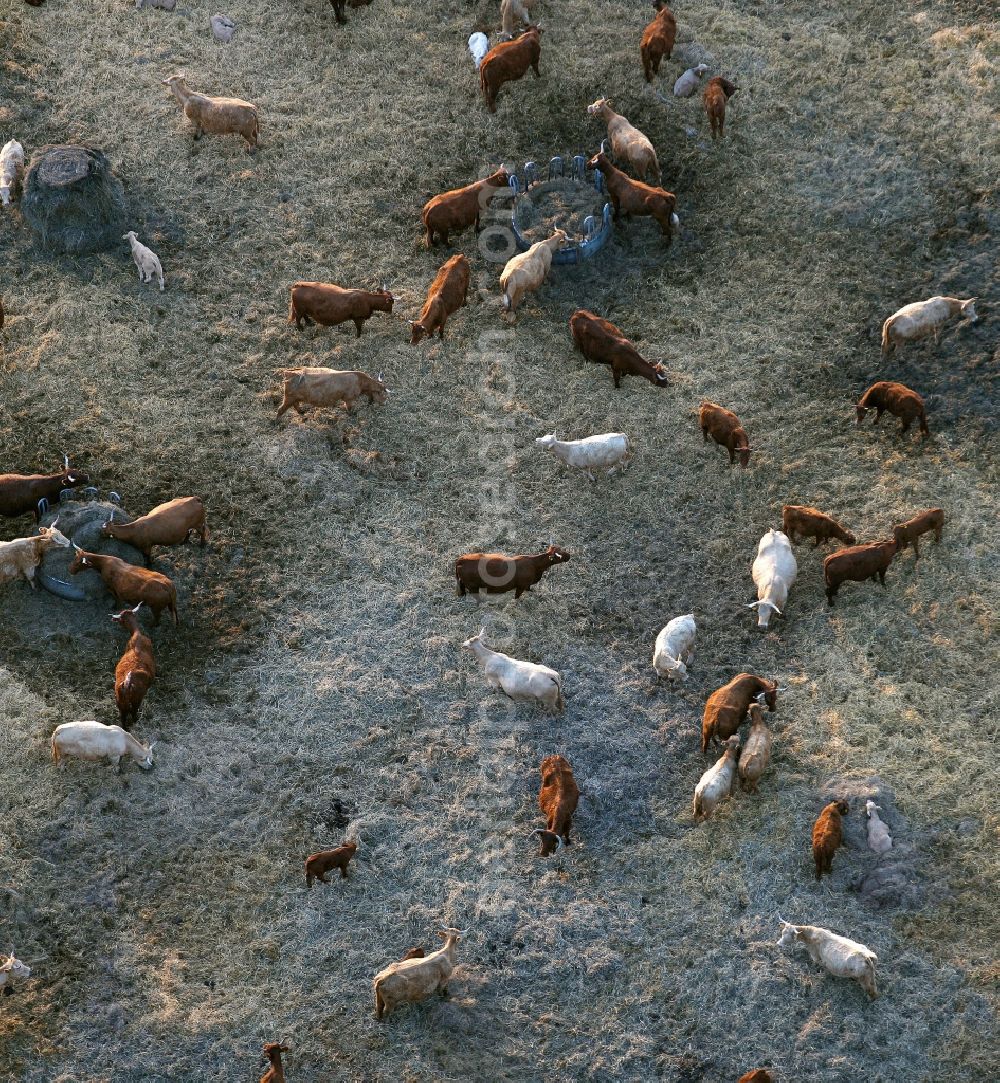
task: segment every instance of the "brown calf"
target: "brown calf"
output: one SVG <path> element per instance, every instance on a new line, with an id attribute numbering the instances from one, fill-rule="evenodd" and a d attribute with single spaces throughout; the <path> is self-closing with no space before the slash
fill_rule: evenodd
<path id="1" fill-rule="evenodd" d="M 703 102 L 710 121 L 711 129 L 713 138 L 722 137 L 724 126 L 727 100 L 740 88 L 722 77 L 718 76 L 709 80 L 703 93 Z"/>
<path id="2" fill-rule="evenodd" d="M 810 506 L 784 505 L 782 511 L 782 521 L 783 529 L 793 544 L 797 542 L 796 533 L 805 537 L 815 537 L 814 548 L 834 537 L 848 545 L 854 545 L 857 539 L 854 534 L 845 529 L 833 518 Z"/>
<path id="3" fill-rule="evenodd" d="M 418 344 L 424 336 L 432 336 L 436 329 L 441 340 L 448 317 L 467 304 L 467 295 L 470 279 L 470 264 L 464 255 L 456 254 L 440 268 L 431 285 L 418 321 L 411 321 L 411 344 Z"/>
<path id="4" fill-rule="evenodd" d="M 849 814 L 849 805 L 845 800 L 830 802 L 821 812 L 814 825 L 812 833 L 812 844 L 816 879 L 820 880 L 824 871 L 829 874 L 832 870 L 832 860 L 834 852 L 842 845 L 843 839 L 841 817 Z"/>
<path id="5" fill-rule="evenodd" d="M 622 214 L 628 217 L 652 217 L 657 221 L 668 246 L 672 243 L 673 232 L 680 225 L 676 212 L 676 197 L 673 193 L 631 178 L 614 166 L 602 149 L 587 163 L 590 169 L 600 169 L 604 175 L 605 183 L 613 208 L 615 221 L 619 221 Z"/>
<path id="6" fill-rule="evenodd" d="M 774 1083 L 774 1077 L 771 1072 L 765 1069 L 760 1068 L 744 1073 L 736 1083 Z"/>
<path id="7" fill-rule="evenodd" d="M 127 648 L 116 666 L 114 693 L 120 717 L 120 725 L 125 729 L 138 722 L 140 710 L 144 699 L 155 679 L 156 671 L 152 642 L 141 630 L 136 615 L 141 607 L 141 603 L 132 609 L 125 609 L 117 614 L 112 614 L 111 619 L 121 625 L 130 635 Z"/>
<path id="8" fill-rule="evenodd" d="M 335 407 L 342 402 L 348 411 L 352 410 L 358 398 L 365 396 L 370 403 L 384 404 L 390 392 L 379 377 L 374 379 L 360 370 L 348 371 L 321 368 L 282 370 L 283 384 L 283 399 L 277 414 L 278 419 L 292 406 L 301 417 L 305 412 L 305 407 Z"/>
<path id="9" fill-rule="evenodd" d="M 263 1057 L 269 1061 L 270 1067 L 261 1078 L 260 1083 L 285 1083 L 286 1078 L 283 1069 L 281 1054 L 289 1051 L 289 1047 L 279 1043 L 271 1042 L 264 1045 L 263 1050 Z"/>
<path id="10" fill-rule="evenodd" d="M 915 555 L 915 560 L 919 558 L 918 538 L 933 529 L 935 537 L 935 543 L 940 544 L 944 522 L 944 514 L 942 508 L 934 508 L 922 512 L 905 522 L 894 526 L 893 535 L 898 551 L 906 548 L 907 545 L 912 543 Z"/>
<path id="11" fill-rule="evenodd" d="M 541 810 L 546 820 L 546 830 L 537 829 L 532 833 L 540 836 L 539 856 L 548 856 L 564 844 L 569 846 L 572 816 L 578 805 L 579 791 L 569 762 L 562 755 L 550 755 L 543 760 L 540 768 L 542 778 L 538 801 Z"/>
<path id="12" fill-rule="evenodd" d="M 360 337 L 363 325 L 376 312 L 392 313 L 394 296 L 384 287 L 377 291 L 344 288 L 334 284 L 314 282 L 295 282 L 291 288 L 288 322 L 294 322 L 301 331 L 305 321 L 311 320 L 323 326 L 334 326 L 352 320 L 356 328 L 356 337 Z"/>
<path id="13" fill-rule="evenodd" d="M 774 683 L 752 674 L 744 672 L 737 675 L 729 682 L 712 693 L 706 703 L 703 716 L 701 749 L 703 754 L 707 753 L 710 740 L 719 744 L 735 734 L 746 718 L 750 704 L 761 694 L 770 712 L 776 711 L 776 697 L 778 689 Z"/>
<path id="14" fill-rule="evenodd" d="M 878 577 L 882 585 L 885 586 L 885 573 L 897 550 L 897 543 L 895 539 L 885 541 L 863 544 L 843 549 L 825 558 L 823 567 L 828 605 L 833 606 L 835 597 L 844 581 L 854 581 L 861 582 Z"/>
<path id="15" fill-rule="evenodd" d="M 473 224 L 477 233 L 480 229 L 480 216 L 499 189 L 509 189 L 510 176 L 506 170 L 501 169 L 490 176 L 467 186 L 439 194 L 426 203 L 422 212 L 422 221 L 426 230 L 426 243 L 428 247 L 436 243 L 435 234 L 439 235 L 442 243 L 448 245 L 449 232 L 461 232 Z"/>
<path id="16" fill-rule="evenodd" d="M 148 565 L 151 561 L 151 551 L 154 545 L 167 546 L 186 544 L 192 533 L 199 535 L 201 547 L 208 541 L 208 533 L 205 522 L 205 509 L 202 500 L 197 497 L 184 497 L 175 499 L 154 507 L 151 511 L 129 523 L 115 523 L 112 518 L 101 526 L 102 535 L 128 543 L 142 552 Z"/>
<path id="17" fill-rule="evenodd" d="M 146 604 L 154 613 L 154 624 L 159 624 L 161 611 L 166 608 L 172 615 L 176 626 L 178 622 L 176 603 L 176 589 L 172 581 L 165 575 L 132 565 L 122 559 L 109 555 L 88 552 L 75 545 L 76 555 L 68 569 L 70 574 L 77 574 L 86 568 L 98 571 L 108 589 L 119 603 L 133 605 Z"/>
<path id="18" fill-rule="evenodd" d="M 715 403 L 705 400 L 699 406 L 699 425 L 703 433 L 703 441 L 708 442 L 710 436 L 718 444 L 728 449 L 731 465 L 735 463 L 738 454 L 741 467 L 748 467 L 751 450 L 748 437 L 737 415 Z"/>
<path id="19" fill-rule="evenodd" d="M 513 41 L 499 43 L 486 54 L 479 67 L 480 83 L 489 111 L 494 113 L 497 93 L 503 84 L 521 79 L 531 67 L 537 79 L 540 75 L 539 66 L 541 29 L 534 25 Z"/>
<path id="20" fill-rule="evenodd" d="M 314 878 L 325 884 L 329 882 L 324 875 L 332 869 L 339 869 L 342 878 L 347 878 L 349 864 L 356 854 L 357 846 L 356 842 L 348 842 L 332 850 L 318 852 L 311 855 L 306 859 L 305 869 L 307 888 L 311 888 Z"/>
<path id="21" fill-rule="evenodd" d="M 544 553 L 507 556 L 502 554 L 477 552 L 464 554 L 456 560 L 455 575 L 460 597 L 468 592 L 477 593 L 483 588 L 488 594 L 504 593 L 513 590 L 517 598 L 540 580 L 543 574 L 553 565 L 569 561 L 572 554 L 551 544 Z"/>
<path id="22" fill-rule="evenodd" d="M 42 510 L 40 505 L 43 500 L 49 505 L 56 503 L 62 490 L 76 488 L 89 483 L 89 476 L 82 471 L 69 469 L 68 462 L 63 471 L 50 475 L 0 474 L 0 516 L 14 518 L 32 511 L 36 522 L 40 521 Z"/>
<path id="23" fill-rule="evenodd" d="M 857 426 L 860 427 L 868 410 L 874 408 L 877 412 L 873 423 L 878 424 L 885 411 L 900 418 L 902 422 L 901 435 L 906 433 L 915 419 L 919 419 L 920 431 L 925 437 L 930 435 L 927 423 L 924 402 L 921 396 L 916 392 L 902 384 L 888 381 L 881 381 L 869 386 L 857 404 Z"/>
<path id="24" fill-rule="evenodd" d="M 653 5 L 658 12 L 646 27 L 641 40 L 640 51 L 646 81 L 651 82 L 654 75 L 658 74 L 660 63 L 663 57 L 670 59 L 676 36 L 677 26 L 675 17 L 663 0 L 656 0 Z"/>
<path id="25" fill-rule="evenodd" d="M 628 375 L 640 376 L 656 386 L 662 387 L 668 385 L 668 376 L 662 363 L 652 363 L 643 358 L 635 347 L 615 325 L 591 312 L 582 309 L 574 312 L 570 318 L 569 325 L 574 342 L 588 361 L 610 365 L 615 387 L 620 388 L 622 377 Z"/>

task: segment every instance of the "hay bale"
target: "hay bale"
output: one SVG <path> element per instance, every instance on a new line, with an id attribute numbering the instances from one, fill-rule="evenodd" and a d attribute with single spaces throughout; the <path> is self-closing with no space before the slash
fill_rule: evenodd
<path id="1" fill-rule="evenodd" d="M 105 538 L 101 533 L 101 526 L 114 513 L 117 522 L 133 521 L 117 505 L 101 500 L 88 501 L 67 501 L 50 510 L 41 520 L 41 525 L 49 526 L 58 519 L 59 530 L 75 544 L 88 551 L 113 555 L 141 567 L 145 565 L 143 555 L 132 546 L 114 539 Z M 110 594 L 98 573 L 86 571 L 71 577 L 67 568 L 76 554 L 71 548 L 53 546 L 46 552 L 39 570 L 41 583 L 47 589 L 69 600 L 87 600 L 110 605 Z"/>
<path id="2" fill-rule="evenodd" d="M 26 174 L 21 205 L 22 214 L 43 247 L 52 251 L 74 254 L 86 253 L 117 245 L 124 229 L 126 206 L 122 184 L 111 168 L 110 162 L 101 150 L 89 146 L 65 144 L 43 146 L 33 158 Z"/>

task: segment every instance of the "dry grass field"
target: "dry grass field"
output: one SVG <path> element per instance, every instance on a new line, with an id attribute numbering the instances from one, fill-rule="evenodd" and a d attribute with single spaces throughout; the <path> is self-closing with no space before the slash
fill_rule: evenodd
<path id="1" fill-rule="evenodd" d="M 30 1081 L 256 1080 L 264 1040 L 285 1040 L 288 1080 L 654 1079 L 724 1083 L 763 1063 L 789 1081 L 995 1080 L 997 542 L 997 73 L 1000 33 L 988 2 L 678 3 L 681 43 L 660 71 L 664 104 L 643 81 L 637 47 L 649 7 L 620 0 L 543 2 L 542 78 L 509 86 L 486 114 L 464 43 L 472 30 L 499 24 L 496 2 L 375 0 L 338 29 L 327 0 L 231 0 L 236 39 L 218 46 L 207 28 L 216 0 L 182 0 L 172 15 L 119 0 L 50 0 L 40 9 L 0 0 L 0 142 L 96 141 L 124 180 L 134 229 L 162 258 L 168 290 L 140 286 L 127 247 L 74 261 L 40 254 L 16 208 L 0 212 L 0 472 L 54 469 L 65 450 L 136 514 L 173 495 L 200 494 L 209 508 L 212 546 L 164 551 L 158 565 L 179 583 L 182 624 L 154 633 L 160 674 L 136 733 L 157 743 L 153 771 L 49 761 L 53 726 L 79 717 L 116 721 L 110 679 L 123 643 L 103 608 L 65 602 L 21 583 L 0 588 L 0 950 L 13 946 L 35 973 L 0 1003 L 0 1078 Z M 407 326 L 445 252 L 423 248 L 418 212 L 428 197 L 505 164 L 595 150 L 602 132 L 585 107 L 603 93 L 652 138 L 682 219 L 682 237 L 667 251 L 649 221 L 626 223 L 592 266 L 557 268 L 511 328 L 499 319 L 498 266 L 464 233 L 478 291 L 438 343 L 409 347 Z M 761 636 L 748 609 L 754 548 L 786 502 L 818 504 L 869 540 L 922 507 L 946 508 L 944 542 L 895 561 L 885 586 L 848 584 L 831 611 L 822 596 L 821 551 L 798 547 L 799 575 L 783 621 Z M 708 693 L 744 668 L 781 681 L 773 763 L 756 798 L 739 794 L 704 826 L 691 821 L 701 710 Z M 442 923 L 469 928 L 450 995 L 375 1022 L 371 977 Z M 274 421 L 277 370 L 302 363 L 384 372 L 393 394 L 386 407 Z M 399 298 L 396 316 L 374 316 L 362 334 L 287 325 L 288 285 L 300 278 L 368 285 L 385 278 Z M 456 597 L 451 562 L 466 549 L 535 550 L 553 538 L 574 554 L 522 599 Z M 462 641 L 484 623 L 493 645 L 560 670 L 568 709 L 553 719 L 489 692 Z M 879 1000 L 776 947 L 778 914 L 860 939 L 879 954 Z M 671 372 L 668 389 L 611 376 L 574 353 L 565 321 L 577 306 L 609 316 Z M 181 69 L 195 89 L 259 102 L 263 145 L 253 158 L 233 138 L 198 141 L 160 81 Z M 880 324 L 899 305 L 938 293 L 979 297 L 980 320 L 879 361 Z M 569 757 L 583 792 L 571 847 L 545 863 L 536 857 L 538 763 L 552 751 Z M 863 794 L 876 787 L 911 880 L 908 906 L 872 909 L 852 887 L 876 861 L 864 841 Z M 626 473 L 594 484 L 566 473 L 532 441 L 554 427 L 562 438 L 624 430 L 638 452 Z M 899 439 L 895 422 L 855 429 L 853 401 L 877 379 L 900 379 L 926 396 L 932 440 Z M 723 143 L 712 145 L 699 99 L 673 100 L 672 80 L 702 56 L 738 83 Z M 668 618 L 693 610 L 701 630 L 689 681 L 675 692 L 652 683 L 652 640 Z M 758 452 L 745 472 L 700 438 L 693 413 L 704 396 L 738 411 Z M 813 880 L 808 831 L 826 799 L 853 796 L 848 843 L 821 885 Z M 360 842 L 350 879 L 306 892 L 301 860 L 351 834 Z M 30 533 L 28 518 L 0 523 L 2 540 Z"/>

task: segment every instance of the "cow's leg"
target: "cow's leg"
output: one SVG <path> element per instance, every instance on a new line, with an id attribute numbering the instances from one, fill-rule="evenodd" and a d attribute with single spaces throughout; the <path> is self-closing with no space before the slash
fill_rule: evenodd
<path id="1" fill-rule="evenodd" d="M 885 570 L 879 570 L 878 575 L 881 586 L 885 586 Z"/>
<path id="2" fill-rule="evenodd" d="M 915 557 L 915 561 L 919 559 L 919 549 L 918 538 L 914 537 L 912 544 L 914 549 Z"/>
<path id="3" fill-rule="evenodd" d="M 363 320 L 359 319 L 355 319 L 354 322 L 356 329 L 356 337 L 360 337 L 362 332 Z"/>
<path id="4" fill-rule="evenodd" d="M 346 879 L 348 876 L 346 865 L 341 865 L 340 867 L 341 875 L 342 879 Z"/>
<path id="5" fill-rule="evenodd" d="M 703 442 L 708 442 L 709 438 L 708 428 L 706 426 L 702 426 L 703 438 Z"/>

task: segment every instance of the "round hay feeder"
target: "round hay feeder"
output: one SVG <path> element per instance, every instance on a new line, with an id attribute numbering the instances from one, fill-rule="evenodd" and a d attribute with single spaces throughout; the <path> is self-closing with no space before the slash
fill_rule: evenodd
<path id="1" fill-rule="evenodd" d="M 570 160 L 570 170 L 567 176 L 565 160 L 559 156 L 550 159 L 544 180 L 535 162 L 526 162 L 521 175 L 513 174 L 509 182 L 514 194 L 511 225 L 519 251 L 525 251 L 533 244 L 550 236 L 555 229 L 564 229 L 571 242 L 553 255 L 553 262 L 559 264 L 574 264 L 591 257 L 605 245 L 612 231 L 612 207 L 606 196 L 603 175 L 596 169 L 588 180 L 585 156 L 577 155 Z"/>
<path id="2" fill-rule="evenodd" d="M 67 499 L 43 515 L 40 526 L 50 526 L 57 521 L 59 530 L 76 545 L 88 551 L 113 555 L 138 566 L 144 566 L 143 554 L 129 544 L 102 536 L 101 526 L 114 515 L 116 522 L 130 522 L 131 518 L 124 513 L 118 503 L 97 498 L 89 501 Z M 69 575 L 68 568 L 75 555 L 73 548 L 53 546 L 48 549 L 36 575 L 46 590 L 66 600 L 107 603 L 109 594 L 100 575 L 95 572 L 83 572 L 75 576 Z"/>
<path id="3" fill-rule="evenodd" d="M 51 251 L 73 254 L 80 254 L 107 248 L 119 243 L 124 230 L 126 205 L 122 184 L 111 168 L 110 162 L 101 150 L 83 145 L 66 144 L 45 146 L 33 157 L 25 177 L 21 208 L 23 215 L 41 246 Z"/>

